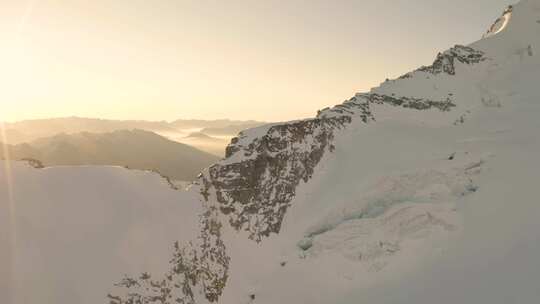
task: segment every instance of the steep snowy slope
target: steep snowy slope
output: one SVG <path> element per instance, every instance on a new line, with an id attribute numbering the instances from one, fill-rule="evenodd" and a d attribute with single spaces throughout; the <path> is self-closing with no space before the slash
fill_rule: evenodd
<path id="1" fill-rule="evenodd" d="M 526 204 L 534 198 L 534 181 L 540 177 L 536 170 L 539 126 L 538 121 L 540 92 L 536 87 L 540 74 L 540 59 L 535 53 L 540 47 L 540 1 L 524 1 L 505 12 L 508 22 L 499 32 L 468 46 L 457 46 L 438 55 L 434 64 L 385 83 L 368 93 L 359 94 L 341 105 L 320 111 L 316 119 L 264 127 L 244 132 L 228 149 L 229 158 L 206 172 L 202 180 L 211 185 L 205 188 L 233 228 L 239 231 L 226 242 L 231 261 L 229 280 L 222 297 L 223 303 L 320 303 L 369 301 L 385 303 L 365 295 L 368 288 L 378 287 L 384 291 L 386 278 L 394 278 L 398 287 L 402 279 L 414 273 L 431 258 L 437 260 L 447 256 L 473 256 L 468 264 L 481 259 L 474 241 L 490 240 L 489 245 L 499 250 L 512 251 L 511 235 L 522 226 L 515 214 L 515 206 L 505 207 L 519 197 L 525 214 L 538 215 L 539 206 Z M 508 284 L 498 292 L 530 299 L 535 289 L 527 289 L 528 295 L 522 293 L 524 284 Z M 463 297 L 460 302 L 483 303 L 482 294 L 471 293 L 472 298 Z M 261 244 L 249 246 L 245 242 L 245 237 Z M 529 164 L 530 170 L 513 164 L 521 162 Z M 405 294 L 399 294 L 395 301 L 402 304 Z M 453 302 L 447 291 L 447 298 L 438 302 Z M 492 301 L 497 298 L 490 295 L 484 299 Z M 508 186 L 518 181 L 520 186 Z"/>
<path id="2" fill-rule="evenodd" d="M 438 55 L 433 64 L 384 83 L 367 93 L 362 93 L 337 106 L 319 111 L 316 118 L 260 127 L 242 132 L 228 147 L 226 159 L 205 170 L 189 191 L 172 194 L 178 206 L 163 198 L 166 217 L 153 224 L 166 229 L 168 238 L 152 244 L 152 248 L 130 251 L 131 266 L 115 265 L 115 256 L 101 255 L 106 270 L 96 270 L 93 263 L 77 263 L 81 271 L 66 272 L 24 267 L 32 258 L 19 253 L 14 271 L 17 285 L 43 292 L 25 269 L 34 269 L 50 284 L 48 290 L 60 290 L 71 297 L 57 299 L 86 303 L 95 302 L 102 288 L 102 301 L 113 303 L 257 303 L 537 303 L 539 297 L 537 285 L 540 280 L 540 248 L 538 240 L 540 207 L 536 196 L 540 174 L 538 159 L 540 152 L 540 91 L 537 87 L 540 68 L 540 0 L 524 0 L 504 12 L 504 23 L 498 20 L 483 39 L 468 46 L 456 46 Z M 134 195 L 164 195 L 156 184 L 141 186 L 133 172 L 115 169 L 102 192 L 133 199 L 134 207 L 144 203 Z M 57 169 L 35 170 L 18 163 L 11 171 L 30 176 L 43 176 L 43 180 L 28 179 L 23 187 L 16 177 L 11 184 L 22 187 L 11 194 L 17 204 L 40 205 L 35 188 L 46 180 L 57 180 L 62 174 L 52 175 Z M 37 241 L 54 244 L 52 236 L 27 233 L 17 237 L 16 250 L 31 253 Z M 48 215 L 65 208 L 68 191 L 58 184 L 46 187 L 61 203 L 47 205 Z M 54 257 L 67 260 L 80 256 L 89 257 L 89 253 L 55 250 Z M 108 212 L 115 200 L 77 192 L 107 207 L 100 212 Z M 62 241 L 69 240 L 69 233 L 85 230 L 74 224 L 77 229 L 55 235 Z M 107 168 L 91 168 L 96 176 L 107 175 Z M 95 190 L 98 177 L 82 179 Z M 32 296 L 32 292 L 17 289 L 17 297 Z M 31 216 L 31 209 L 22 210 L 15 218 Z M 66 288 L 66 281 L 91 288 Z M 102 233 L 91 244 L 107 240 Z M 113 185 L 121 181 L 129 186 L 125 188 Z M 121 203 L 122 214 L 131 208 Z M 144 177 L 157 183 L 158 176 Z M 130 241 L 120 234 L 118 242 Z M 148 262 L 152 249 L 157 254 Z M 40 219 L 29 217 L 30 224 Z"/>
<path id="3" fill-rule="evenodd" d="M 196 238 L 199 228 L 198 214 L 202 213 L 201 206 L 192 194 L 173 190 L 166 180 L 151 172 L 135 171 L 117 167 L 64 167 L 36 169 L 23 162 L 8 163 L 1 161 L 0 166 L 0 222 L 1 258 L 0 271 L 3 278 L 8 278 L 11 266 L 12 286 L 0 285 L 0 303 L 102 303 L 112 282 L 121 279 L 122 274 L 141 269 L 160 272 L 165 271 L 174 240 Z M 7 301 L 9 296 L 13 296 L 12 302 Z"/>

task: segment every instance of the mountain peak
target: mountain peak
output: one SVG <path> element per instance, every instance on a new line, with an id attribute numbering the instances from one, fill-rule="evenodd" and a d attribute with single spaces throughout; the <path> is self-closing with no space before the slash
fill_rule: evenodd
<path id="1" fill-rule="evenodd" d="M 484 51 L 489 54 L 491 58 L 506 58 L 518 53 L 529 54 L 534 53 L 534 51 L 540 49 L 540 0 L 523 0 L 516 4 L 508 7 L 489 29 L 482 39 L 471 45 L 476 48 Z"/>
<path id="2" fill-rule="evenodd" d="M 498 18 L 483 36 L 482 38 L 487 38 L 495 35 L 504 30 L 508 24 L 512 15 L 513 7 L 513 5 L 511 5 L 506 8 L 501 17 Z"/>

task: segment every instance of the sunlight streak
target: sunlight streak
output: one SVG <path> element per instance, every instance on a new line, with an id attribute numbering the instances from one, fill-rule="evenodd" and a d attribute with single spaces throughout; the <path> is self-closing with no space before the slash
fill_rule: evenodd
<path id="1" fill-rule="evenodd" d="M 16 250 L 17 242 L 15 214 L 15 205 L 13 191 L 13 182 L 11 166 L 11 161 L 8 146 L 6 143 L 8 142 L 7 138 L 5 125 L 4 122 L 0 122 L 0 136 L 4 160 L 4 173 L 6 182 L 7 198 L 7 229 L 8 229 L 7 233 L 9 248 L 7 253 L 9 254 L 8 269 L 9 269 L 8 278 L 11 278 L 10 289 L 13 293 L 15 280 Z M 15 295 L 11 293 L 11 300 L 14 302 Z"/>
<path id="2" fill-rule="evenodd" d="M 4 171 L 7 195 L 7 202 L 6 206 L 7 210 L 7 235 L 9 244 L 8 253 L 8 275 L 7 273 L 9 287 L 8 288 L 8 302 L 17 303 L 17 295 L 16 291 L 17 281 L 17 274 L 16 270 L 17 260 L 17 256 L 16 252 L 17 248 L 17 232 L 16 209 L 16 204 L 14 194 L 14 180 L 12 170 L 12 160 L 10 156 L 9 141 L 7 135 L 5 122 L 0 121 L 0 138 L 2 147 L 4 167 Z M 21 41 L 21 37 L 31 15 L 36 3 L 34 0 L 29 0 L 26 5 L 26 8 L 17 25 L 13 38 L 13 45 L 18 45 Z"/>

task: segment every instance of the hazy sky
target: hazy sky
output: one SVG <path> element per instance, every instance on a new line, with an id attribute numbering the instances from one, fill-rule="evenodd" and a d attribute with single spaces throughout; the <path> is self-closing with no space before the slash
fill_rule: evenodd
<path id="1" fill-rule="evenodd" d="M 230 118 L 236 119 L 285 120 L 313 116 L 317 109 L 342 102 L 356 92 L 367 90 L 385 79 L 398 76 L 421 65 L 431 63 L 437 53 L 457 43 L 465 44 L 478 39 L 513 0 L 350 0 L 336 1 L 308 0 L 268 1 L 94 0 L 0 0 L 0 121 L 57 116 L 80 116 L 123 119 Z"/>

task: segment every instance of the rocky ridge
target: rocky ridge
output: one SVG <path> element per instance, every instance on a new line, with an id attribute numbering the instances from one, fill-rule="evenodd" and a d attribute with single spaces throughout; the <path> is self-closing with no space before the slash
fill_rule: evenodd
<path id="1" fill-rule="evenodd" d="M 115 296 L 109 295 L 110 304 L 139 303 L 196 303 L 197 294 L 201 294 L 210 302 L 217 302 L 227 282 L 230 258 L 221 237 L 221 224 L 227 222 L 237 231 L 244 231 L 252 241 L 261 242 L 272 234 L 279 233 L 283 220 L 300 184 L 308 182 L 326 153 L 334 151 L 335 136 L 355 120 L 365 124 L 377 121 L 373 106 L 389 106 L 418 111 L 433 110 L 448 112 L 457 105 L 451 95 L 444 100 L 433 100 L 411 96 L 401 96 L 372 93 L 357 94 L 342 104 L 319 111 L 316 118 L 264 126 L 242 132 L 227 146 L 225 159 L 202 172 L 192 188 L 200 193 L 202 202 L 209 210 L 203 218 L 198 245 L 190 243 L 185 248 L 175 244 L 174 257 L 171 261 L 171 270 L 161 279 L 154 282 L 149 274 L 143 274 L 139 279 L 127 278 L 118 284 L 125 292 Z M 473 65 L 487 60 L 483 52 L 464 46 L 457 46 L 438 55 L 432 66 L 420 68 L 416 71 L 436 75 L 443 73 L 451 76 L 455 76 L 457 64 Z M 412 71 L 399 79 L 415 77 Z"/>
<path id="2" fill-rule="evenodd" d="M 409 78 L 413 76 L 413 73 L 418 71 L 437 75 L 442 73 L 450 75 L 455 75 L 456 73 L 455 66 L 457 62 L 464 64 L 476 64 L 488 59 L 482 51 L 476 50 L 470 47 L 461 45 L 455 45 L 455 46 L 444 52 L 438 54 L 433 64 L 429 66 L 424 66 L 414 71 L 399 77 L 399 79 Z"/>

